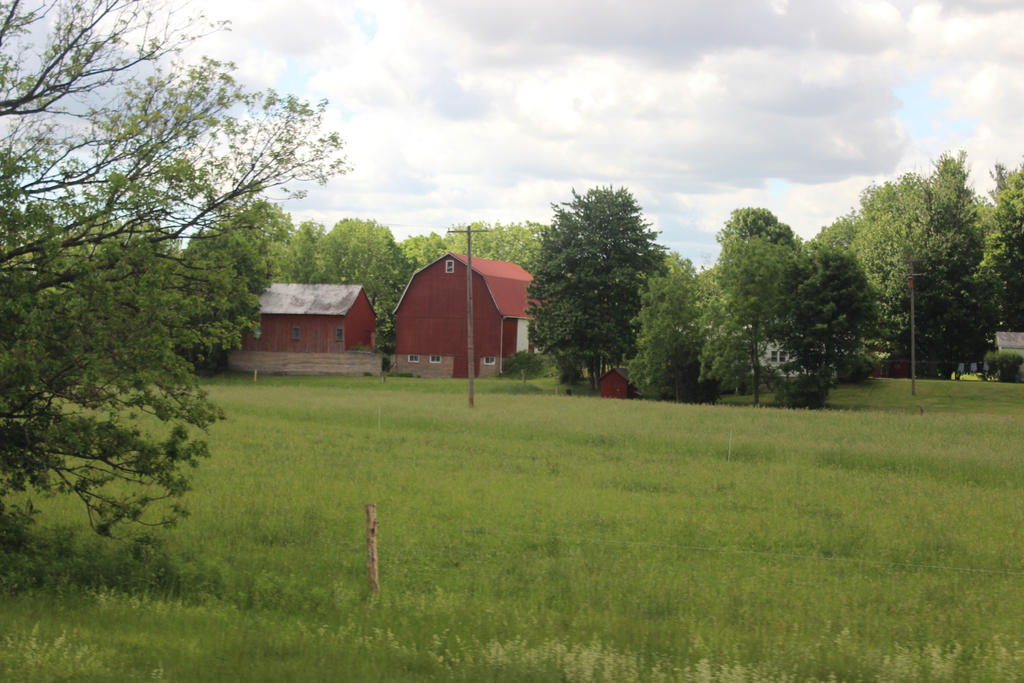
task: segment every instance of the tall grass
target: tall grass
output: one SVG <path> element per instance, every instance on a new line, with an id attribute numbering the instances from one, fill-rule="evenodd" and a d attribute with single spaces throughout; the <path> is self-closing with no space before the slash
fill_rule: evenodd
<path id="1" fill-rule="evenodd" d="M 818 413 L 612 401 L 556 395 L 554 385 L 481 380 L 475 410 L 467 409 L 462 382 L 363 378 L 227 378 L 210 381 L 207 388 L 230 416 L 208 433 L 214 457 L 196 471 L 188 521 L 145 542 L 124 545 L 125 579 L 106 569 L 113 555 L 90 539 L 77 541 L 102 580 L 85 582 L 76 564 L 64 579 L 10 592 L 0 605 L 9 636 L 0 641 L 0 674 L 57 679 L 77 656 L 92 678 L 246 679 L 679 680 L 975 679 L 1012 680 L 1024 669 L 1024 448 L 1024 424 L 1005 407 L 1024 400 L 1024 387 L 1002 385 L 988 406 L 982 394 L 957 395 L 958 386 L 996 390 L 995 384 L 953 383 L 948 397 L 912 411 L 885 394 L 899 383 L 873 383 L 859 395 L 885 409 Z M 382 595 L 373 599 L 366 588 L 363 504 L 379 505 Z M 82 512 L 62 501 L 49 503 L 48 524 L 74 525 Z M 858 401 L 840 392 L 835 403 Z"/>

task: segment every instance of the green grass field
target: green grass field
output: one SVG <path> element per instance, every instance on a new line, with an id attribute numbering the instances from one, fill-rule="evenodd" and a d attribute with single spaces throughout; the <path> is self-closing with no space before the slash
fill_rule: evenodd
<path id="1" fill-rule="evenodd" d="M 833 410 L 815 412 L 617 401 L 566 395 L 549 382 L 479 380 L 475 409 L 466 408 L 465 382 L 366 378 L 290 378 L 229 376 L 208 381 L 209 392 L 229 416 L 208 433 L 213 457 L 195 472 L 189 519 L 147 538 L 112 542 L 91 538 L 73 501 L 45 500 L 39 540 L 6 564 L 0 583 L 0 680 L 690 680 L 697 681 L 832 680 L 1021 680 L 1024 670 L 1024 385 L 920 381 L 914 398 L 907 381 L 878 380 L 833 392 Z M 364 504 L 378 504 L 382 593 L 375 599 L 367 590 Z"/>

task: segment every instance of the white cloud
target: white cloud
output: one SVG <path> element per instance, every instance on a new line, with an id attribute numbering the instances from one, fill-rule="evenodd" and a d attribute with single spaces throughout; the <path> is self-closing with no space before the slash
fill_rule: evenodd
<path id="1" fill-rule="evenodd" d="M 238 62 L 240 76 L 255 87 L 273 85 L 331 101 L 333 122 L 347 140 L 353 170 L 289 210 L 330 223 L 349 214 L 391 222 L 398 237 L 470 220 L 549 220 L 551 203 L 568 200 L 570 189 L 609 184 L 631 188 L 671 246 L 714 252 L 712 235 L 735 207 L 767 206 L 806 238 L 850 209 L 867 183 L 927 163 L 944 149 L 966 148 L 983 186 L 992 162 L 1014 163 L 1024 151 L 1024 136 L 1016 120 L 1023 104 L 1024 12 L 1011 2 L 916 3 L 911 0 L 830 0 L 805 4 L 775 0 L 637 0 L 632 3 L 534 0 L 486 4 L 471 0 L 299 1 L 283 5 L 265 0 L 217 4 L 216 13 L 233 19 L 234 29 L 202 43 L 208 50 Z M 927 78 L 936 122 L 927 138 L 913 138 L 917 127 L 905 125 L 894 88 Z"/>

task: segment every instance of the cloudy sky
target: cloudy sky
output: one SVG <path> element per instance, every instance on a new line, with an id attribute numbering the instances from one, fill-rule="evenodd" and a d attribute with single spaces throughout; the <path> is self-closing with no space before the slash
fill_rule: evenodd
<path id="1" fill-rule="evenodd" d="M 223 0 L 202 5 L 208 18 L 231 20 L 231 30 L 203 39 L 204 53 L 234 61 L 244 83 L 329 101 L 329 125 L 344 136 L 352 171 L 285 208 L 298 220 L 313 218 L 329 226 L 343 217 L 373 218 L 391 227 L 397 239 L 471 221 L 550 221 L 552 202 L 569 201 L 571 189 L 623 185 L 633 192 L 665 245 L 704 265 L 718 255 L 714 235 L 735 207 L 764 206 L 806 238 L 851 209 L 865 186 L 909 170 L 926 171 L 941 152 L 966 149 L 976 190 L 990 190 L 989 171 L 996 161 L 1016 166 L 1024 157 L 1024 4 L 1017 0 L 922 2 L 907 0 L 526 0 L 491 2 L 484 0 Z"/>

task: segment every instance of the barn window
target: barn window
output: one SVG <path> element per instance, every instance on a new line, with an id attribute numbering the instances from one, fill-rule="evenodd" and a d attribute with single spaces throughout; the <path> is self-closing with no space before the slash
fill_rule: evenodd
<path id="1" fill-rule="evenodd" d="M 483 361 L 484 365 L 495 365 L 497 359 L 493 356 L 484 356 Z"/>
<path id="2" fill-rule="evenodd" d="M 419 355 L 417 354 L 409 354 L 408 357 L 408 362 L 411 363 L 419 363 Z"/>
<path id="3" fill-rule="evenodd" d="M 441 363 L 441 356 L 439 355 L 431 355 L 429 358 L 429 362 L 432 363 Z"/>
<path id="4" fill-rule="evenodd" d="M 452 259 L 448 259 L 445 263 L 445 272 L 449 274 L 454 273 L 454 262 Z"/>
<path id="5" fill-rule="evenodd" d="M 336 333 L 335 340 L 338 342 L 344 342 L 344 329 L 341 327 L 336 328 Z"/>
<path id="6" fill-rule="evenodd" d="M 296 340 L 300 339 L 300 328 L 297 326 L 293 326 L 292 331 L 292 340 Z"/>

